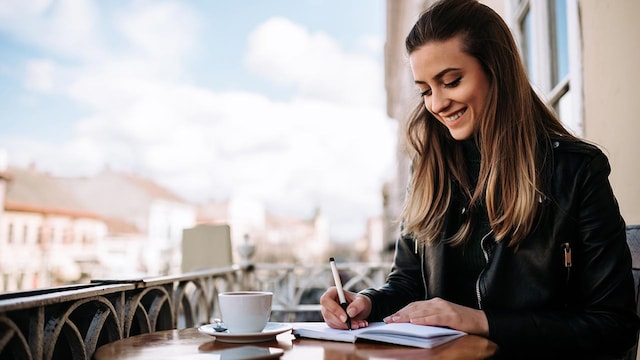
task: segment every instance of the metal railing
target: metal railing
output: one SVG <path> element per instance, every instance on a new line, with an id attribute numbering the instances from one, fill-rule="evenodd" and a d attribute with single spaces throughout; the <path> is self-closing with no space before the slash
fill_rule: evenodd
<path id="1" fill-rule="evenodd" d="M 0 294 L 0 359 L 91 359 L 96 349 L 102 345 L 127 337 L 150 332 L 191 327 L 211 322 L 213 318 L 219 316 L 217 294 L 224 291 L 237 290 L 268 290 L 274 293 L 272 321 L 300 321 L 320 319 L 319 295 L 333 282 L 328 266 L 306 266 L 261 264 L 193 272 L 181 275 L 128 280 L 94 280 L 89 284 L 67 286 L 24 292 Z M 374 264 L 344 263 L 339 268 L 345 289 L 356 291 L 381 284 L 390 268 L 390 264 Z"/>

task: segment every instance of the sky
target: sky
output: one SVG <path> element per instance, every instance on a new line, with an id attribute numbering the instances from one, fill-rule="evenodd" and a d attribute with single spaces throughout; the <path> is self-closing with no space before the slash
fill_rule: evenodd
<path id="1" fill-rule="evenodd" d="M 67 177 L 90 176 L 108 168 L 148 177 L 192 203 L 241 199 L 262 203 L 271 213 L 309 219 L 318 207 L 327 219 L 333 239 L 348 240 L 364 234 L 366 219 L 382 212 L 381 186 L 393 178 L 397 124 L 386 116 L 384 82 L 385 0 L 273 0 L 211 1 L 126 0 L 116 1 L 80 0 L 1 0 L 0 5 L 0 145 L 10 166 L 35 166 L 54 175 Z"/>

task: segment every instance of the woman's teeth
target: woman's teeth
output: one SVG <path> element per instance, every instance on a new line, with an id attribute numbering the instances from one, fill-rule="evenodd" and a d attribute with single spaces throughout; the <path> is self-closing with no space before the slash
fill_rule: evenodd
<path id="1" fill-rule="evenodd" d="M 457 113 L 452 116 L 448 117 L 443 117 L 446 122 L 452 122 L 456 120 L 460 117 L 462 116 L 465 111 L 466 110 L 463 110 Z"/>

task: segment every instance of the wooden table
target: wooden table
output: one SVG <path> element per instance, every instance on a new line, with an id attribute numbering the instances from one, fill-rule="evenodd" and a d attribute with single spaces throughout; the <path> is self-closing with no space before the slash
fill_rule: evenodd
<path id="1" fill-rule="evenodd" d="M 346 359 L 485 359 L 496 353 L 497 347 L 494 343 L 482 337 L 472 335 L 468 335 L 431 349 L 424 349 L 376 343 L 359 342 L 355 344 L 307 339 L 297 339 L 289 332 L 278 335 L 274 341 L 249 344 L 230 344 L 218 342 L 211 336 L 199 333 L 195 327 L 187 329 L 162 331 L 134 336 L 110 343 L 99 348 L 94 355 L 96 360 L 127 359 L 173 359 L 239 359 L 233 351 L 254 351 L 257 355 L 256 359 L 301 359 L 305 360 L 324 359 L 337 360 Z M 252 347 L 242 349 L 245 345 Z"/>

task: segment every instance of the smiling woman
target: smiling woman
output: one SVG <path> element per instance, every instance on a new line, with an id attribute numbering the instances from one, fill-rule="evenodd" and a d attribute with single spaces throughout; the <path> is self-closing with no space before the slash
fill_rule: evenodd
<path id="1" fill-rule="evenodd" d="M 348 316 L 354 329 L 363 328 L 376 321 L 447 327 L 488 338 L 497 344 L 504 358 L 621 358 L 636 342 L 640 321 L 635 312 L 634 288 L 629 248 L 625 240 L 625 223 L 608 179 L 611 169 L 607 158 L 599 148 L 573 136 L 532 89 L 509 27 L 495 11 L 476 0 L 441 0 L 422 13 L 404 40 L 413 75 L 421 97 L 406 125 L 406 139 L 411 160 L 411 176 L 401 217 L 402 232 L 396 243 L 394 265 L 384 286 L 344 294 L 349 305 L 344 311 L 340 305 L 335 287 L 329 288 L 321 298 L 323 317 L 331 327 L 345 329 Z"/>

